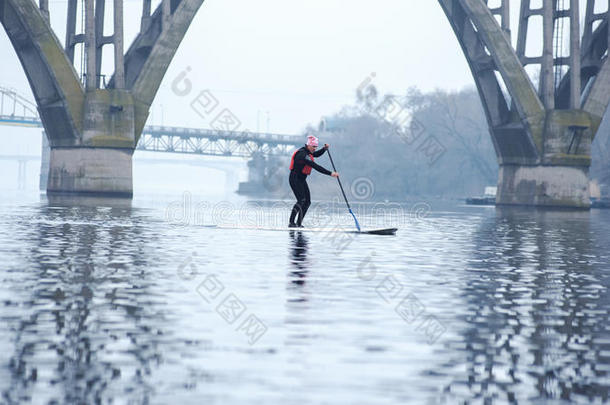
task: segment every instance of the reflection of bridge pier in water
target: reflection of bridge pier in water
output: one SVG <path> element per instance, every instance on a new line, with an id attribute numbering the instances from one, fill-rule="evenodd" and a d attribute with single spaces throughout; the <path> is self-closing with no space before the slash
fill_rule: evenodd
<path id="1" fill-rule="evenodd" d="M 9 403 L 20 403 L 31 397 L 45 403 L 107 403 L 124 400 L 131 403 L 147 403 L 153 387 L 149 381 L 154 366 L 161 362 L 159 342 L 171 335 L 164 312 L 165 303 L 156 301 L 154 292 L 155 282 L 147 273 L 155 254 L 147 245 L 156 243 L 157 236 L 139 223 L 130 206 L 130 200 L 81 200 L 77 206 L 69 199 L 56 201 L 40 208 L 38 220 L 21 224 L 14 234 L 23 236 L 30 265 L 13 273 L 5 282 L 16 283 L 14 290 L 23 297 L 5 301 L 0 315 L 11 343 L 5 347 L 13 353 L 7 356 L 9 381 L 1 395 Z"/>
<path id="2" fill-rule="evenodd" d="M 496 208 L 496 214 L 484 219 L 473 237 L 473 248 L 456 289 L 460 291 L 464 301 L 462 308 L 457 307 L 454 314 L 457 339 L 447 343 L 453 355 L 440 366 L 452 381 L 444 387 L 443 395 L 458 401 L 476 397 L 484 401 L 529 402 L 535 398 L 565 400 L 586 397 L 607 400 L 610 393 L 607 383 L 610 361 L 602 354 L 607 348 L 607 337 L 610 332 L 606 318 L 610 310 L 610 297 L 605 286 L 607 264 L 593 256 L 596 246 L 605 246 L 609 241 L 605 233 L 594 229 L 589 212 L 533 211 L 509 208 Z"/>

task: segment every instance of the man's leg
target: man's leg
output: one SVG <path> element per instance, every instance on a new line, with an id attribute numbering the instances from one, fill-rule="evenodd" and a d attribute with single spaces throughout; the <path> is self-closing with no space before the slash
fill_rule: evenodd
<path id="1" fill-rule="evenodd" d="M 293 208 L 291 213 L 289 222 L 289 226 L 295 225 L 295 220 L 297 216 L 301 214 L 302 210 L 301 201 L 303 197 L 304 192 L 302 188 L 301 182 L 292 176 L 291 176 L 289 180 L 290 185 L 293 192 L 297 200 Z"/>
<path id="2" fill-rule="evenodd" d="M 296 225 L 295 220 L 297 216 L 300 211 L 300 208 L 298 202 L 293 206 L 289 221 L 289 226 L 293 226 Z"/>
<path id="3" fill-rule="evenodd" d="M 303 180 L 303 198 L 301 201 L 301 212 L 298 219 L 297 224 L 299 226 L 301 226 L 304 218 L 311 204 L 310 193 L 307 183 Z"/>

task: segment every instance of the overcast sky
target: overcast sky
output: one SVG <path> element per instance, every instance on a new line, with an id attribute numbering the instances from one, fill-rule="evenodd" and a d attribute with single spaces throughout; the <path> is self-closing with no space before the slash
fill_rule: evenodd
<path id="1" fill-rule="evenodd" d="M 317 123 L 321 116 L 338 111 L 341 106 L 353 102 L 356 87 L 373 71 L 376 75 L 375 83 L 383 92 L 402 93 L 410 86 L 417 86 L 425 90 L 438 88 L 459 89 L 474 83 L 452 30 L 436 0 L 390 0 L 364 1 L 314 0 L 304 1 L 282 0 L 206 0 L 200 9 L 174 59 L 156 98 L 149 123 L 201 127 L 208 127 L 212 117 L 201 117 L 189 108 L 190 102 L 202 90 L 209 89 L 223 108 L 229 108 L 242 122 L 242 129 L 266 130 L 268 111 L 271 132 L 297 134 L 309 123 Z M 2 85 L 13 87 L 32 98 L 25 76 L 3 29 L 0 34 L 0 48 L 4 57 Z M 126 44 L 137 34 L 141 10 L 141 1 L 125 0 L 125 10 L 126 30 Z M 66 1 L 51 0 L 52 22 L 59 39 L 63 42 Z M 171 92 L 172 82 L 186 68 L 191 68 L 188 78 L 194 86 L 190 95 L 181 97 Z M 110 73 L 111 59 L 105 59 L 105 74 Z M 112 54 L 112 47 L 106 47 L 106 54 Z M 108 27 L 105 34 L 112 34 Z"/>

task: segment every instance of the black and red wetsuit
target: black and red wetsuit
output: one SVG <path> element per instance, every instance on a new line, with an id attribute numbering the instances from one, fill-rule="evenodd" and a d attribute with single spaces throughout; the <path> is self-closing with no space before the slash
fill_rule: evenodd
<path id="1" fill-rule="evenodd" d="M 310 193 L 306 180 L 307 176 L 311 173 L 312 168 L 319 172 L 330 176 L 332 172 L 319 165 L 314 162 L 314 158 L 322 156 L 326 151 L 325 147 L 312 153 L 304 146 L 296 151 L 291 158 L 289 182 L 297 201 L 292 210 L 290 217 L 290 226 L 296 225 L 301 226 L 304 217 L 308 209 L 311 204 Z M 298 214 L 298 219 L 295 224 L 295 220 Z"/>

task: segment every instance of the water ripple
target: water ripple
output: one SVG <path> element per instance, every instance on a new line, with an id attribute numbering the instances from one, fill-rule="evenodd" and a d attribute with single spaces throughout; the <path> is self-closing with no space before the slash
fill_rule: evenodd
<path id="1" fill-rule="evenodd" d="M 610 386 L 609 214 L 605 212 L 578 213 L 513 209 L 475 209 L 431 203 L 426 216 L 402 225 L 397 237 L 382 238 L 360 235 L 344 240 L 322 233 L 245 231 L 206 228 L 192 223 L 177 224 L 164 221 L 163 203 L 88 202 L 67 200 L 0 206 L 0 321 L 0 394 L 5 403 L 259 403 L 263 404 L 372 403 L 583 403 L 608 401 Z M 253 336 L 246 320 L 262 322 L 267 330 L 260 336 Z M 327 212 L 345 226 L 351 226 L 351 218 L 333 210 Z M 373 225 L 377 218 L 363 213 L 360 221 Z M 265 207 L 261 215 L 277 216 Z"/>

